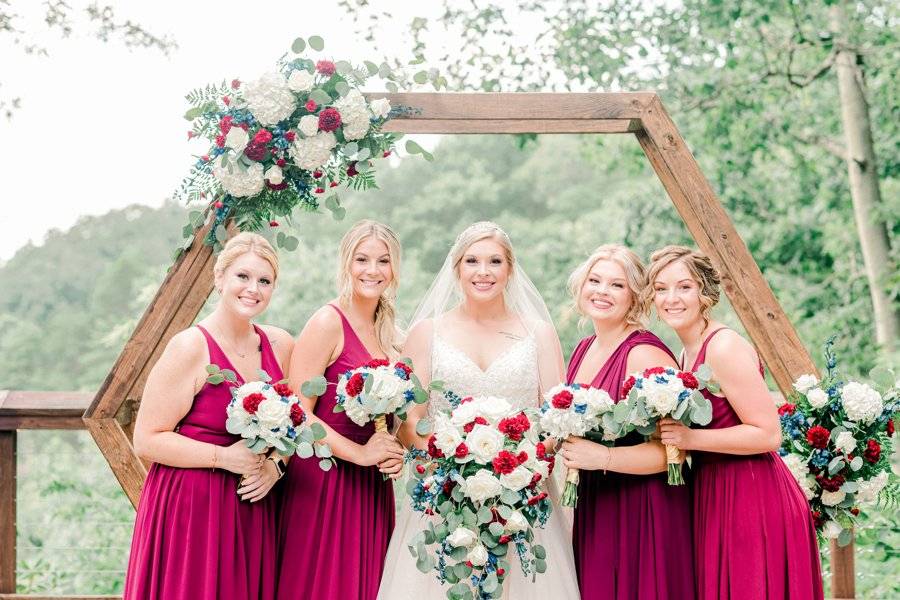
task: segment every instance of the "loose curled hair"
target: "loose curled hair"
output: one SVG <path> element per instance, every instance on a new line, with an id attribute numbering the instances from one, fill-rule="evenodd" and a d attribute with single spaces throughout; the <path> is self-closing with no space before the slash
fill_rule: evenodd
<path id="1" fill-rule="evenodd" d="M 398 288 L 402 248 L 398 236 L 389 226 L 373 220 L 362 220 L 353 225 L 344 235 L 340 243 L 337 283 L 340 303 L 346 307 L 352 305 L 353 291 L 353 279 L 351 275 L 351 268 L 353 257 L 360 243 L 369 238 L 373 238 L 383 242 L 387 247 L 393 276 L 391 281 L 380 297 L 375 312 L 375 334 L 380 347 L 388 354 L 394 354 L 398 349 L 399 337 L 396 325 L 395 301 Z"/>
<path id="2" fill-rule="evenodd" d="M 642 329 L 646 328 L 646 317 L 647 311 L 642 296 L 647 283 L 645 267 L 638 256 L 631 250 L 623 245 L 615 244 L 605 244 L 595 249 L 588 258 L 579 265 L 569 276 L 567 286 L 569 292 L 573 299 L 575 310 L 584 317 L 579 300 L 580 294 L 594 265 L 601 260 L 609 260 L 621 266 L 626 274 L 626 280 L 631 296 L 632 304 L 626 316 L 626 324 Z"/>
<path id="3" fill-rule="evenodd" d="M 652 304 L 655 292 L 654 283 L 661 270 L 678 261 L 684 264 L 699 287 L 699 300 L 701 307 L 701 317 L 704 322 L 704 329 L 708 326 L 712 308 L 718 303 L 720 296 L 720 278 L 719 274 L 708 257 L 700 252 L 684 246 L 669 245 L 652 253 L 647 271 L 647 285 L 643 294 L 643 301 L 647 312 Z"/>

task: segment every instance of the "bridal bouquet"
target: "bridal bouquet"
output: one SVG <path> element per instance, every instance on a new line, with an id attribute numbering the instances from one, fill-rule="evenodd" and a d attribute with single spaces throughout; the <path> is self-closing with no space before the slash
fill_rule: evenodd
<path id="1" fill-rule="evenodd" d="M 548 493 L 538 484 L 549 477 L 555 462 L 538 439 L 538 428 L 526 412 L 514 410 L 507 400 L 493 397 L 460 398 L 451 392 L 444 392 L 451 405 L 451 414 L 438 413 L 435 417 L 426 460 L 417 466 L 407 488 L 414 510 L 438 517 L 413 539 L 410 548 L 422 573 L 436 569 L 439 581 L 452 584 L 447 593 L 448 598 L 499 598 L 511 560 L 508 555 L 514 551 L 525 574 L 546 571 L 546 550 L 533 542 L 533 528 L 545 526 L 551 510 Z"/>
<path id="2" fill-rule="evenodd" d="M 681 421 L 685 426 L 709 424 L 712 418 L 712 405 L 699 391 L 708 385 L 711 375 L 710 368 L 703 366 L 695 373 L 684 372 L 671 367 L 654 367 L 629 376 L 622 385 L 622 400 L 613 410 L 616 421 L 623 423 L 645 435 L 653 434 L 659 419 L 669 417 Z M 665 446 L 668 466 L 668 485 L 684 485 L 681 469 L 681 461 L 678 449 L 669 445 Z"/>
<path id="3" fill-rule="evenodd" d="M 614 420 L 612 412 L 615 404 L 608 394 L 603 390 L 580 384 L 560 384 L 546 392 L 540 410 L 540 425 L 543 434 L 561 441 L 571 436 L 585 437 L 589 432 L 598 434 L 602 441 L 610 442 L 616 438 L 620 427 Z M 566 483 L 561 502 L 563 506 L 575 507 L 577 503 L 577 490 L 579 478 L 579 469 L 568 469 Z"/>
<path id="4" fill-rule="evenodd" d="M 319 467 L 327 471 L 332 467 L 333 459 L 331 449 L 324 441 L 326 432 L 320 423 L 308 424 L 306 415 L 297 397 L 289 386 L 282 382 L 273 384 L 266 381 L 253 381 L 231 389 L 232 398 L 226 408 L 226 430 L 230 433 L 241 436 L 251 451 L 258 454 L 272 448 L 284 457 L 295 454 L 302 458 L 319 457 Z M 220 376 L 225 377 L 228 372 L 222 371 Z"/>
<path id="5" fill-rule="evenodd" d="M 886 369 L 875 369 L 869 376 L 887 392 L 881 394 L 868 384 L 852 381 L 843 382 L 835 373 L 836 363 L 829 340 L 825 347 L 829 373 L 822 382 L 814 375 L 803 375 L 794 382 L 795 393 L 779 409 L 783 435 L 782 458 L 809 500 L 817 531 L 825 538 L 837 538 L 839 545 L 846 545 L 851 539 L 851 529 L 857 522 L 860 508 L 880 503 L 891 504 L 891 496 L 896 501 L 900 495 L 890 462 L 895 417 L 900 407 L 900 391 L 892 373 Z"/>

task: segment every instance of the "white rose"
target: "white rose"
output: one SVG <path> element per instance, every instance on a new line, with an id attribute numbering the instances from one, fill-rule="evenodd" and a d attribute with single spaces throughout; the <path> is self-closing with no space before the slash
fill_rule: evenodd
<path id="1" fill-rule="evenodd" d="M 249 141 L 249 134 L 240 127 L 232 126 L 225 138 L 225 146 L 232 149 L 238 155 L 242 153 Z"/>
<path id="2" fill-rule="evenodd" d="M 244 384 L 237 389 L 238 397 L 241 399 L 253 393 L 263 393 L 270 386 L 266 383 L 261 381 L 253 381 Z"/>
<path id="3" fill-rule="evenodd" d="M 406 382 L 400 379 L 394 372 L 393 368 L 389 367 L 379 367 L 372 373 L 373 381 L 369 394 L 381 400 L 384 404 L 402 395 L 406 388 Z M 388 412 L 379 408 L 375 413 Z"/>
<path id="4" fill-rule="evenodd" d="M 479 413 L 492 423 L 496 423 L 502 419 L 511 416 L 512 407 L 508 401 L 501 398 L 488 396 L 477 399 Z"/>
<path id="5" fill-rule="evenodd" d="M 834 441 L 834 446 L 844 454 L 851 454 L 856 446 L 856 441 L 851 432 L 847 431 L 841 431 Z"/>
<path id="6" fill-rule="evenodd" d="M 466 558 L 474 567 L 483 566 L 488 561 L 488 553 L 483 544 L 479 543 L 467 552 Z"/>
<path id="7" fill-rule="evenodd" d="M 466 444 L 477 461 L 484 464 L 490 463 L 503 447 L 505 437 L 500 431 L 493 427 L 482 425 L 476 425 L 466 438 Z"/>
<path id="8" fill-rule="evenodd" d="M 478 540 L 477 534 L 471 530 L 465 527 L 459 526 L 447 537 L 447 541 L 454 547 L 458 547 L 462 546 L 469 547 Z"/>
<path id="9" fill-rule="evenodd" d="M 283 182 L 283 173 L 280 167 L 274 165 L 264 172 L 264 179 L 268 180 L 268 182 L 274 185 L 277 185 Z"/>
<path id="10" fill-rule="evenodd" d="M 297 69 L 292 72 L 288 78 L 287 84 L 290 89 L 295 92 L 303 92 L 312 89 L 314 82 L 314 75 L 303 69 Z"/>
<path id="11" fill-rule="evenodd" d="M 380 98 L 372 101 L 369 105 L 371 111 L 376 117 L 385 118 L 389 114 L 391 107 L 389 100 L 385 98 Z"/>
<path id="12" fill-rule="evenodd" d="M 256 80 L 246 83 L 243 88 L 243 95 L 249 109 L 257 120 L 264 125 L 274 125 L 290 116 L 295 108 L 295 98 L 283 76 L 276 72 L 269 72 Z"/>
<path id="13" fill-rule="evenodd" d="M 314 115 L 305 115 L 299 119 L 299 129 L 303 136 L 308 137 L 314 136 L 318 131 L 318 117 Z"/>
<path id="14" fill-rule="evenodd" d="M 640 395 L 644 398 L 649 412 L 652 414 L 661 416 L 670 414 L 675 407 L 677 402 L 677 391 L 675 391 L 668 385 L 656 383 L 655 381 L 645 381 L 640 391 Z"/>
<path id="15" fill-rule="evenodd" d="M 807 399 L 813 408 L 819 409 L 825 406 L 829 403 L 829 398 L 826 392 L 820 388 L 816 387 L 808 391 L 806 394 Z"/>
<path id="16" fill-rule="evenodd" d="M 824 506 L 836 506 L 845 500 L 846 494 L 842 489 L 835 492 L 831 492 L 826 490 L 823 490 L 820 497 L 821 501 Z"/>
<path id="17" fill-rule="evenodd" d="M 505 531 L 509 533 L 515 533 L 527 530 L 529 525 L 527 519 L 517 510 L 515 510 L 506 521 L 505 527 Z"/>
<path id="18" fill-rule="evenodd" d="M 266 399 L 259 404 L 256 414 L 261 429 L 277 429 L 283 426 L 289 419 L 289 408 L 288 404 L 280 400 Z"/>
<path id="19" fill-rule="evenodd" d="M 835 521 L 831 520 L 826 522 L 823 528 L 823 534 L 826 538 L 830 539 L 834 539 L 838 538 L 840 534 L 843 530 L 843 527 Z"/>
<path id="20" fill-rule="evenodd" d="M 435 446 L 447 456 L 453 456 L 457 447 L 463 440 L 462 436 L 456 428 L 447 421 L 444 415 L 438 415 L 435 420 L 434 426 Z"/>
<path id="21" fill-rule="evenodd" d="M 453 410 L 450 416 L 450 420 L 456 427 L 461 427 L 473 421 L 477 414 L 476 404 L 471 401 L 459 405 L 458 407 Z"/>
<path id="22" fill-rule="evenodd" d="M 819 384 L 819 380 L 815 375 L 809 374 L 804 374 L 797 378 L 797 379 L 793 384 L 794 389 L 800 393 L 805 394 L 812 388 Z"/>
<path id="23" fill-rule="evenodd" d="M 261 192 L 264 186 L 263 165 L 257 162 L 253 162 L 250 167 L 246 168 L 227 159 L 223 154 L 213 169 L 213 174 L 219 181 L 224 191 L 235 197 L 252 197 Z"/>
<path id="24" fill-rule="evenodd" d="M 514 491 L 518 491 L 530 484 L 532 477 L 531 471 L 523 466 L 520 465 L 509 474 L 501 474 L 499 478 L 502 485 L 507 488 Z"/>
<path id="25" fill-rule="evenodd" d="M 366 425 L 369 421 L 371 416 L 362 403 L 358 402 L 358 398 L 348 398 L 344 404 L 344 410 L 347 417 L 356 424 L 360 426 Z"/>
<path id="26" fill-rule="evenodd" d="M 880 416 L 883 409 L 883 403 L 880 394 L 868 385 L 851 381 L 844 385 L 841 391 L 842 404 L 849 420 L 866 423 L 870 423 Z"/>
<path id="27" fill-rule="evenodd" d="M 463 485 L 463 489 L 465 496 L 474 502 L 480 503 L 490 498 L 496 497 L 501 493 L 503 488 L 498 479 L 485 469 L 481 469 L 475 474 L 466 478 Z"/>

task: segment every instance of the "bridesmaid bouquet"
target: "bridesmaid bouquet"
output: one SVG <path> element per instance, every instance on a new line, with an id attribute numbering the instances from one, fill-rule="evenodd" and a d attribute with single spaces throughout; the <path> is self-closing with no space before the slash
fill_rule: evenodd
<path id="1" fill-rule="evenodd" d="M 816 529 L 823 538 L 836 539 L 840 545 L 845 545 L 851 540 L 851 528 L 857 524 L 860 508 L 877 504 L 892 505 L 900 499 L 896 477 L 891 470 L 892 438 L 894 431 L 894 419 L 900 407 L 900 390 L 892 372 L 887 369 L 875 369 L 870 374 L 871 379 L 886 391 L 883 395 L 865 383 L 840 380 L 835 371 L 836 361 L 831 349 L 832 339 L 826 343 L 827 375 L 821 382 L 815 375 L 803 375 L 794 382 L 795 393 L 779 409 L 783 440 L 780 454 L 809 501 Z"/>
<path id="2" fill-rule="evenodd" d="M 226 430 L 230 433 L 241 436 L 251 451 L 258 454 L 272 448 L 282 456 L 297 454 L 300 458 L 319 457 L 319 467 L 326 471 L 332 467 L 333 459 L 331 449 L 324 441 L 326 432 L 320 423 L 307 424 L 307 417 L 295 393 L 283 382 L 272 384 L 266 381 L 253 381 L 231 389 L 232 397 L 226 409 Z"/>
<path id="3" fill-rule="evenodd" d="M 712 418 L 712 405 L 699 391 L 708 385 L 712 373 L 708 367 L 701 367 L 696 374 L 677 370 L 671 367 L 654 367 L 631 375 L 623 382 L 622 395 L 623 401 L 614 407 L 615 420 L 645 435 L 650 435 L 656 430 L 658 419 L 670 417 L 688 426 L 709 424 Z M 669 485 L 684 485 L 678 448 L 665 445 Z"/>
<path id="4" fill-rule="evenodd" d="M 579 384 L 561 384 L 554 387 L 544 394 L 544 401 L 540 409 L 540 424 L 543 434 L 561 440 L 573 436 L 584 437 L 591 432 L 602 441 L 609 442 L 617 438 L 620 424 L 615 423 L 612 412 L 615 404 L 608 394 L 603 390 Z M 568 469 L 566 479 L 566 483 L 561 502 L 562 506 L 575 507 L 577 503 L 577 490 L 579 479 L 579 469 Z"/>
<path id="5" fill-rule="evenodd" d="M 439 517 L 413 538 L 409 549 L 417 559 L 417 568 L 426 573 L 436 568 L 439 581 L 452 584 L 447 593 L 448 598 L 499 598 L 510 563 L 509 554 L 514 551 L 525 574 L 546 571 L 546 550 L 533 542 L 533 528 L 545 525 L 552 509 L 547 492 L 540 489 L 539 482 L 549 477 L 555 461 L 538 439 L 538 429 L 530 416 L 523 411 L 515 411 L 506 400 L 494 397 L 460 397 L 448 391 L 444 393 L 451 406 L 450 414 L 439 413 L 435 418 L 425 461 L 417 466 L 407 486 L 414 510 Z M 434 545 L 433 555 L 426 549 Z"/>

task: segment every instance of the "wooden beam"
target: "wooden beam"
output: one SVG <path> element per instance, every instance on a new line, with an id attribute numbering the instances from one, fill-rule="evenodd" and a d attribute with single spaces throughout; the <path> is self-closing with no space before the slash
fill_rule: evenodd
<path id="1" fill-rule="evenodd" d="M 0 593 L 14 593 L 16 589 L 16 473 L 16 455 L 17 435 L 16 431 L 0 431 Z"/>
<path id="2" fill-rule="evenodd" d="M 0 390 L 0 430 L 33 429 L 85 429 L 82 416 L 95 394 L 87 392 L 26 391 Z"/>
<path id="3" fill-rule="evenodd" d="M 794 378 L 805 373 L 817 373 L 815 365 L 764 278 L 758 266 L 742 240 L 661 102 L 656 98 L 649 105 L 641 118 L 643 129 L 636 134 L 640 144 L 678 211 L 702 252 L 708 255 L 720 273 L 724 290 L 783 394 L 791 394 Z"/>
<path id="4" fill-rule="evenodd" d="M 472 119 L 468 120 L 432 119 L 409 119 L 399 118 L 388 121 L 383 127 L 383 131 L 416 134 L 508 134 L 531 133 L 575 134 L 584 133 L 615 134 L 634 133 L 641 128 L 638 119 L 599 119 L 595 120 L 561 119 L 534 120 L 526 119 L 513 119 L 490 121 Z"/>
<path id="5" fill-rule="evenodd" d="M 122 487 L 132 504 L 136 508 L 140 497 L 141 489 L 147 473 L 147 469 L 144 464 L 135 453 L 130 441 L 119 422 L 115 418 L 84 419 L 88 429 L 110 466 L 114 475 Z"/>
<path id="6" fill-rule="evenodd" d="M 396 118 L 400 120 L 419 119 L 462 120 L 506 120 L 510 119 L 539 120 L 550 119 L 573 120 L 635 119 L 639 118 L 645 108 L 656 95 L 650 92 L 595 93 L 516 93 L 366 93 L 368 99 L 387 98 L 393 107 L 406 107 L 410 111 Z"/>

